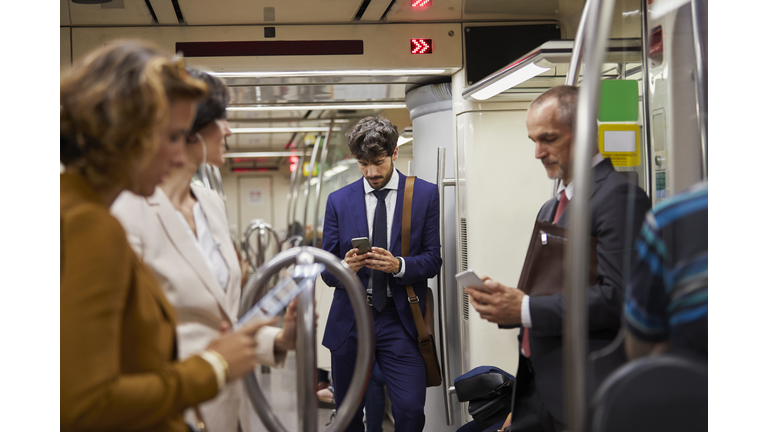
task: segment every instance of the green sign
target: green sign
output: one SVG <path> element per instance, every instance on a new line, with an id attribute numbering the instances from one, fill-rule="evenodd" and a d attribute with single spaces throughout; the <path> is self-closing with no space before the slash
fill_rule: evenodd
<path id="1" fill-rule="evenodd" d="M 598 120 L 602 122 L 636 122 L 638 119 L 639 104 L 638 87 L 638 82 L 634 80 L 603 80 L 601 83 L 601 90 Z"/>

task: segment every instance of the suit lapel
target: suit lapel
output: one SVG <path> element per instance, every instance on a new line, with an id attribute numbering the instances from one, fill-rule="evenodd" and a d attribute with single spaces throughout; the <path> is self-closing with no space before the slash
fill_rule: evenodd
<path id="1" fill-rule="evenodd" d="M 398 256 L 402 255 L 401 246 L 401 233 L 402 221 L 403 205 L 406 177 L 398 170 L 397 172 L 399 177 L 398 181 L 397 198 L 391 233 L 390 237 L 392 241 L 390 247 L 390 251 L 394 256 Z"/>
<path id="2" fill-rule="evenodd" d="M 593 168 L 593 188 L 590 197 L 590 201 L 601 187 L 603 182 L 614 169 L 610 159 L 606 158 Z M 557 225 L 564 226 L 567 224 L 570 206 L 569 203 L 564 210 L 560 220 Z M 552 213 L 552 220 L 554 219 L 554 213 Z M 557 205 L 555 205 L 556 210 Z"/>
<path id="3" fill-rule="evenodd" d="M 201 187 L 193 186 L 193 189 L 207 219 L 209 228 L 214 241 L 219 245 L 219 249 L 229 270 L 230 277 L 227 283 L 227 289 L 225 296 L 228 300 L 228 307 L 231 311 L 230 318 L 235 318 L 238 311 L 241 289 L 239 283 L 240 279 L 232 275 L 240 275 L 241 269 L 233 246 L 231 246 L 232 240 L 228 231 L 224 230 L 228 222 L 225 217 L 222 221 L 218 203 L 213 201 L 214 195 L 206 193 L 198 193 L 197 191 L 207 192 Z"/>
<path id="4" fill-rule="evenodd" d="M 201 281 L 203 285 L 215 299 L 228 318 L 233 322 L 235 317 L 231 316 L 228 309 L 225 294 L 209 267 L 197 248 L 193 240 L 187 232 L 174 207 L 163 191 L 158 186 L 154 195 L 147 199 L 150 205 L 156 206 L 156 213 L 170 242 L 175 248 Z"/>
<path id="5" fill-rule="evenodd" d="M 363 182 L 365 181 L 364 177 L 352 184 L 350 189 L 351 193 L 347 200 L 350 212 L 353 216 L 358 233 L 357 237 L 368 237 L 369 235 L 368 225 L 366 212 L 365 193 Z"/>

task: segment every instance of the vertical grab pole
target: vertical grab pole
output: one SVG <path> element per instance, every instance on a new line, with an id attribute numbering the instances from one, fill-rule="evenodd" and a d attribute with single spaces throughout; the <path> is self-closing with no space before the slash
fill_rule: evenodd
<path id="1" fill-rule="evenodd" d="M 565 83 L 565 85 L 575 86 L 577 84 L 580 72 L 582 60 L 582 52 L 584 36 L 584 28 L 586 24 L 590 4 L 590 0 L 585 0 L 579 24 L 574 42 L 571 59 L 567 73 Z"/>
<path id="2" fill-rule="evenodd" d="M 697 115 L 700 130 L 702 150 L 702 170 L 703 178 L 708 178 L 708 59 L 708 0 L 691 0 L 691 8 L 695 62 Z"/>
<path id="3" fill-rule="evenodd" d="M 299 414 L 298 423 L 298 430 L 304 432 L 317 432 L 318 428 L 317 416 L 318 404 L 316 393 L 317 372 L 316 365 L 316 350 L 315 313 L 315 286 L 301 293 L 298 298 L 296 329 L 296 343 L 297 351 L 296 356 L 297 378 L 297 405 Z M 307 252 L 303 252 L 296 257 L 296 265 L 306 265 L 311 264 L 315 261 L 313 255 Z"/>
<path id="4" fill-rule="evenodd" d="M 320 224 L 319 215 L 320 199 L 325 170 L 325 166 L 327 158 L 328 149 L 335 121 L 333 117 L 335 117 L 335 113 L 331 120 L 323 145 L 323 149 L 321 154 L 320 165 L 318 175 L 318 180 L 316 190 L 316 203 L 314 217 L 315 228 L 313 231 L 312 246 L 319 247 L 317 243 L 318 237 L 318 228 Z"/>
<path id="5" fill-rule="evenodd" d="M 646 161 L 646 167 L 644 188 L 649 195 L 651 191 L 653 168 L 653 164 L 651 160 L 652 150 L 651 148 L 652 142 L 651 118 L 650 113 L 650 75 L 648 54 L 648 32 L 647 1 L 641 1 L 641 40 L 643 79 L 643 125 L 645 142 L 643 159 Z"/>
<path id="6" fill-rule="evenodd" d="M 294 192 L 298 181 L 299 167 L 303 164 L 303 152 L 304 154 L 303 141 L 306 133 L 301 135 L 301 140 L 302 146 L 300 149 L 302 152 L 299 163 L 298 162 L 297 167 L 291 175 L 290 185 L 288 195 L 287 197 L 288 201 L 288 209 L 286 216 L 287 228 L 289 231 L 295 218 L 294 204 L 295 196 Z M 294 217 L 292 220 L 292 214 Z"/>
<path id="7" fill-rule="evenodd" d="M 587 424 L 589 372 L 587 365 L 587 311 L 586 304 L 589 266 L 587 250 L 590 238 L 590 215 L 589 200 L 593 176 L 590 162 L 595 152 L 597 107 L 599 99 L 602 70 L 614 7 L 614 0 L 590 0 L 589 13 L 584 29 L 584 39 L 592 42 L 585 46 L 585 74 L 579 94 L 572 166 L 574 172 L 573 179 L 576 189 L 569 213 L 569 234 L 571 239 L 566 248 L 566 279 L 565 318 L 563 322 L 565 341 L 564 361 L 565 365 L 565 382 L 566 418 L 569 432 L 585 432 Z"/>
<path id="8" fill-rule="evenodd" d="M 306 231 L 307 227 L 309 206 L 311 181 L 313 177 L 314 168 L 316 161 L 319 148 L 321 140 L 322 139 L 320 134 L 318 134 L 315 140 L 309 166 L 308 174 L 307 178 L 305 182 L 305 201 L 303 222 L 304 232 L 304 237 L 306 240 Z M 316 227 L 312 230 L 316 232 Z M 307 243 L 305 240 L 305 244 Z"/>
<path id="9" fill-rule="evenodd" d="M 439 301 L 438 315 L 440 334 L 441 363 L 443 380 L 442 384 L 446 414 L 446 419 L 447 425 L 453 426 L 454 422 L 454 414 L 451 405 L 451 395 L 455 393 L 455 387 L 450 385 L 453 381 L 450 376 L 450 358 L 448 349 L 447 334 L 447 318 L 445 315 L 448 309 L 447 302 L 447 293 L 444 292 L 445 270 L 445 264 L 443 263 L 438 274 L 437 294 Z M 445 240 L 444 213 L 444 188 L 447 186 L 456 186 L 456 178 L 449 179 L 445 178 L 445 148 L 438 147 L 437 183 L 439 196 L 439 214 L 440 256 L 444 256 Z"/>

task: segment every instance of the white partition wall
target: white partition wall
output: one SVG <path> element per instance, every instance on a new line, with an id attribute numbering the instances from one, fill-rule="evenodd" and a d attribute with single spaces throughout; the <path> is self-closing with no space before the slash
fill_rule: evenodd
<path id="1" fill-rule="evenodd" d="M 437 149 L 441 147 L 446 149 L 446 177 L 454 178 L 454 118 L 451 107 L 450 85 L 446 83 L 421 87 L 410 91 L 405 97 L 411 117 L 413 130 L 413 174 L 422 179 L 437 184 Z M 448 310 L 446 314 L 448 326 L 448 345 L 451 358 L 451 379 L 460 374 L 460 366 L 461 346 L 459 336 L 459 311 L 456 292 L 456 282 L 453 276 L 456 272 L 455 227 L 455 208 L 454 187 L 445 188 L 443 222 L 445 229 L 445 237 L 443 261 L 446 268 L 446 279 L 440 288 L 448 300 Z M 424 431 L 429 432 L 454 432 L 464 423 L 460 421 L 460 405 L 454 397 L 451 404 L 456 420 L 453 426 L 447 426 L 443 387 L 427 388 L 427 399 L 425 407 L 426 422 Z M 437 293 L 437 279 L 431 279 L 429 285 L 435 294 L 435 307 L 439 307 Z M 435 337 L 438 344 L 440 332 L 439 324 L 435 323 Z M 407 164 L 399 164 L 401 171 L 405 173 L 407 169 Z M 436 308 L 434 316 L 438 316 Z"/>
<path id="2" fill-rule="evenodd" d="M 454 112 L 456 116 L 456 152 L 458 172 L 457 211 L 459 221 L 458 258 L 459 270 L 468 268 L 510 286 L 516 286 L 523 265 L 535 219 L 540 207 L 552 195 L 552 181 L 548 179 L 541 162 L 534 158 L 534 145 L 527 135 L 525 124 L 528 103 L 471 103 L 463 100 L 458 89 L 463 88 L 464 77 L 461 71 L 454 76 Z M 482 364 L 496 366 L 516 376 L 518 355 L 517 330 L 506 330 L 481 319 L 462 291 L 461 304 L 462 312 L 461 325 L 463 373 Z M 470 420 L 467 413 L 463 410 L 464 421 Z"/>

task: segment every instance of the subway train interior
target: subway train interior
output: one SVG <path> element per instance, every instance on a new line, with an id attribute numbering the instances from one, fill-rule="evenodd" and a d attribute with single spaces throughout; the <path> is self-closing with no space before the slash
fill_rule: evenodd
<path id="1" fill-rule="evenodd" d="M 201 163 L 191 181 L 222 202 L 230 242 L 243 269 L 237 319 L 268 300 L 280 326 L 287 320 L 286 303 L 296 295 L 295 345 L 280 366 L 260 365 L 242 378 L 242 412 L 230 412 L 237 430 L 271 432 L 557 430 L 579 431 L 706 430 L 708 419 L 707 315 L 708 45 L 708 0 L 60 0 L 60 73 L 64 76 L 92 52 L 130 39 L 150 42 L 187 69 L 199 69 L 226 85 L 227 98 L 224 164 Z M 352 186 L 380 189 L 368 181 L 374 160 L 357 160 L 350 150 L 355 128 L 373 115 L 386 119 L 397 129 L 396 158 L 388 154 L 402 184 L 407 176 L 417 177 L 409 232 L 429 233 L 411 242 L 410 251 L 439 243 L 437 267 L 423 281 L 426 295 L 403 295 L 434 307 L 426 322 L 432 337 L 440 384 L 427 386 L 421 425 L 398 426 L 402 390 L 385 384 L 378 418 L 369 407 L 374 376 L 397 370 L 374 366 L 387 357 L 377 352 L 379 313 L 346 259 L 349 213 L 369 204 L 344 198 Z M 488 318 L 472 284 L 455 276 L 468 270 L 509 287 L 522 287 L 537 277 L 538 264 L 561 277 L 551 293 L 526 295 L 516 326 Z M 650 248 L 662 254 L 702 242 L 704 267 L 686 279 L 673 260 L 647 264 L 663 286 L 654 292 L 672 300 L 665 312 L 670 321 L 658 325 L 630 292 L 642 277 L 635 273 Z M 558 138 L 536 130 L 532 116 L 542 94 L 564 85 L 578 88 L 567 152 L 542 154 Z M 323 343 L 343 296 L 356 327 L 354 370 L 345 371 L 348 390 L 338 407 L 334 398 L 335 354 Z M 703 339 L 703 356 L 673 349 L 668 338 L 640 356 L 626 356 L 636 328 L 654 334 L 655 325 L 687 331 L 680 323 L 697 323 L 695 336 Z M 541 411 L 551 409 L 545 388 L 553 382 L 560 406 L 554 425 L 519 425 L 531 412 L 516 408 L 530 391 L 542 398 Z M 538 296 L 555 297 L 556 322 L 549 334 L 536 328 Z M 670 222 L 688 208 L 682 198 L 703 193 L 703 223 Z M 629 196 L 599 198 L 600 167 L 609 159 L 609 178 L 621 183 Z M 537 223 L 549 202 L 554 224 L 566 212 L 565 230 L 555 232 Z M 421 261 L 397 258 L 391 281 L 418 270 Z M 219 431 L 208 425 L 189 407 L 183 418 L 191 430 Z M 112 430 L 155 430 L 128 416 Z M 64 421 L 64 363 L 62 359 L 61 430 L 91 430 Z M 390 245 L 400 240 L 401 197 L 397 200 L 394 225 Z M 594 337 L 608 320 L 616 328 L 596 349 Z M 559 244 L 559 257 L 535 255 L 549 244 Z M 366 424 L 356 429 L 357 407 L 364 402 Z M 598 305 L 609 304 L 613 319 L 601 320 Z M 473 373 L 487 388 L 467 391 Z M 568 178 L 549 171 L 563 159 Z M 62 315 L 66 295 L 62 236 Z M 536 390 L 518 383 L 535 373 Z M 372 207 L 366 207 L 370 234 L 375 231 Z M 679 228 L 679 234 L 658 234 L 669 226 Z M 659 265 L 677 273 L 660 277 Z M 420 187 L 436 191 L 422 199 Z M 674 248 L 654 243 L 674 239 Z M 624 360 L 607 366 L 614 353 Z M 71 169 L 61 163 L 62 180 Z"/>

